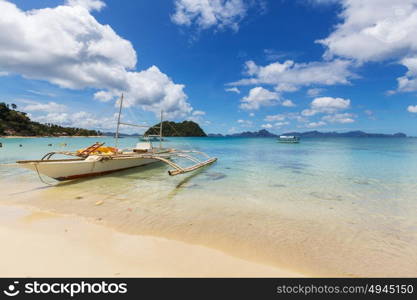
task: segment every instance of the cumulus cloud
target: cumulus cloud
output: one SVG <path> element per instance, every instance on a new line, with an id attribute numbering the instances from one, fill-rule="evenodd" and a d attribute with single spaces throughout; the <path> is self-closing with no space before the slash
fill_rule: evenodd
<path id="1" fill-rule="evenodd" d="M 287 100 L 282 101 L 282 106 L 287 107 L 293 107 L 297 106 L 293 103 L 293 101 L 287 99 Z"/>
<path id="2" fill-rule="evenodd" d="M 172 22 L 178 25 L 188 26 L 195 25 L 200 29 L 207 29 L 211 27 L 218 29 L 223 29 L 230 28 L 237 32 L 239 28 L 239 24 L 246 15 L 249 7 L 254 1 L 238 0 L 175 0 L 175 11 L 171 18 Z"/>
<path id="3" fill-rule="evenodd" d="M 354 115 L 350 113 L 343 113 L 339 114 L 329 115 L 322 117 L 323 122 L 324 121 L 326 121 L 332 123 L 340 123 L 342 124 L 351 123 L 355 122 L 354 117 Z"/>
<path id="4" fill-rule="evenodd" d="M 238 123 L 242 126 L 246 127 L 250 127 L 253 126 L 253 122 L 249 120 L 244 120 L 240 119 L 236 121 L 238 122 L 236 123 Z"/>
<path id="5" fill-rule="evenodd" d="M 326 47 L 325 58 L 341 57 L 355 60 L 360 63 L 372 61 L 393 61 L 403 65 L 408 68 L 408 72 L 403 76 L 398 79 L 398 84 L 397 91 L 402 92 L 417 91 L 417 74 L 416 70 L 417 50 L 417 0 L 403 0 L 399 1 L 385 0 L 340 0 L 342 7 L 342 11 L 340 14 L 342 21 L 328 37 L 318 41 Z"/>
<path id="6" fill-rule="evenodd" d="M 307 96 L 312 97 L 316 97 L 320 95 L 325 89 L 321 88 L 311 88 L 307 90 Z"/>
<path id="7" fill-rule="evenodd" d="M 287 117 L 285 115 L 281 114 L 278 114 L 274 115 L 268 115 L 265 117 L 265 121 L 269 122 L 276 121 L 284 121 Z"/>
<path id="8" fill-rule="evenodd" d="M 286 121 L 284 122 L 278 122 L 273 125 L 276 127 L 282 127 L 290 124 L 290 122 Z"/>
<path id="9" fill-rule="evenodd" d="M 66 3 L 70 6 L 80 6 L 85 8 L 89 10 L 95 10 L 100 11 L 104 6 L 105 8 L 105 4 L 103 1 L 97 0 L 67 0 Z"/>
<path id="10" fill-rule="evenodd" d="M 335 113 L 341 110 L 349 109 L 350 105 L 350 100 L 348 99 L 328 97 L 318 97 L 320 98 L 316 98 L 311 102 L 310 107 L 310 109 L 306 109 L 302 111 L 302 115 L 305 116 L 311 116 L 315 115 L 319 113 Z"/>
<path id="11" fill-rule="evenodd" d="M 319 122 L 311 122 L 305 125 L 305 127 L 310 128 L 314 128 L 321 127 L 326 125 L 326 123 L 322 121 L 317 121 Z"/>
<path id="12" fill-rule="evenodd" d="M 30 90 L 27 90 L 27 92 L 37 95 L 51 97 L 56 97 L 56 94 L 44 91 L 32 90 L 28 89 Z"/>
<path id="13" fill-rule="evenodd" d="M 240 90 L 236 87 L 232 87 L 230 88 L 226 88 L 225 91 L 228 92 L 233 92 L 239 94 L 240 94 Z"/>
<path id="14" fill-rule="evenodd" d="M 351 71 L 351 62 L 347 60 L 337 59 L 331 61 L 303 63 L 296 63 L 292 60 L 288 60 L 282 63 L 275 62 L 265 66 L 259 66 L 253 61 L 247 61 L 245 64 L 245 73 L 248 77 L 228 85 L 249 85 L 266 84 L 275 86 L 275 89 L 280 92 L 292 92 L 304 86 L 321 85 L 350 84 L 349 79 L 356 77 Z"/>
<path id="15" fill-rule="evenodd" d="M 116 122 L 116 115 L 112 116 L 98 116 L 91 113 L 83 111 L 80 111 L 75 113 L 65 112 L 50 112 L 45 115 L 41 115 L 37 116 L 30 115 L 31 119 L 38 122 L 44 123 L 48 123 L 57 124 L 63 126 L 87 128 L 92 128 L 102 130 L 114 130 Z"/>
<path id="16" fill-rule="evenodd" d="M 196 111 L 193 111 L 192 115 L 195 116 L 203 116 L 207 114 L 203 111 L 199 110 L 194 110 Z"/>
<path id="17" fill-rule="evenodd" d="M 267 123 L 260 126 L 265 129 L 278 128 L 291 124 L 287 121 L 284 122 L 277 122 L 273 124 Z"/>
<path id="18" fill-rule="evenodd" d="M 204 117 L 206 114 L 206 112 L 204 111 L 198 110 L 194 110 L 191 114 L 191 115 L 187 117 L 187 119 L 201 124 L 202 123 L 206 124 L 204 125 L 209 125 L 210 123 L 210 121 L 204 119 Z"/>
<path id="19" fill-rule="evenodd" d="M 174 83 L 167 75 L 163 73 L 155 66 L 139 72 L 134 71 L 137 61 L 137 56 L 132 44 L 115 33 L 109 25 L 102 25 L 91 15 L 90 11 L 101 9 L 104 5 L 103 1 L 93 0 L 68 0 L 66 4 L 52 8 L 36 9 L 29 11 L 23 11 L 14 4 L 4 0 L 0 0 L 0 69 L 5 72 L 21 74 L 24 78 L 45 80 L 64 88 L 75 89 L 92 88 L 98 90 L 94 97 L 106 101 L 112 100 L 124 91 L 127 105 L 134 105 L 150 111 L 159 112 L 161 107 L 166 113 L 168 117 L 177 118 L 191 113 L 192 109 L 184 92 L 184 85 Z"/>
<path id="20" fill-rule="evenodd" d="M 292 107 L 297 106 L 290 100 L 286 99 L 282 99 L 281 95 L 277 92 L 273 92 L 269 90 L 262 87 L 255 87 L 250 90 L 248 95 L 242 98 L 241 101 L 240 108 L 246 110 L 257 110 L 262 107 L 267 106 L 281 105 L 285 107 Z"/>
<path id="21" fill-rule="evenodd" d="M 398 84 L 397 91 L 404 92 L 410 92 L 417 91 L 417 52 L 415 57 L 411 57 L 405 58 L 400 61 L 401 64 L 405 66 L 408 70 L 405 75 L 398 78 L 397 79 Z"/>
<path id="22" fill-rule="evenodd" d="M 264 120 L 268 122 L 271 122 L 278 121 L 278 123 L 282 122 L 288 119 L 289 120 L 294 120 L 300 123 L 304 123 L 308 122 L 308 119 L 304 116 L 300 115 L 300 113 L 295 112 L 290 112 L 290 113 L 271 115 L 267 115 Z"/>
<path id="23" fill-rule="evenodd" d="M 34 111 L 42 112 L 57 113 L 61 113 L 67 110 L 69 108 L 65 105 L 61 104 L 59 104 L 55 102 L 42 103 L 34 101 L 26 101 L 24 102 L 29 102 L 29 104 L 23 107 L 23 110 L 29 112 L 36 112 Z"/>
<path id="24" fill-rule="evenodd" d="M 280 97 L 278 93 L 270 91 L 262 87 L 256 87 L 249 90 L 249 95 L 242 98 L 240 108 L 247 110 L 257 110 L 263 106 L 269 106 L 278 105 Z"/>
<path id="25" fill-rule="evenodd" d="M 408 105 L 407 111 L 413 113 L 417 113 L 417 105 L 413 106 L 411 104 L 409 107 Z"/>

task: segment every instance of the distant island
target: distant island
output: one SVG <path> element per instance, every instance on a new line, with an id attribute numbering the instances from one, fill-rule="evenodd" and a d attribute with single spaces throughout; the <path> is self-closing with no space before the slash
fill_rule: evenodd
<path id="1" fill-rule="evenodd" d="M 287 132 L 280 135 L 290 135 L 302 137 L 312 137 L 316 138 L 325 137 L 381 137 L 404 138 L 408 136 L 403 133 L 388 134 L 376 133 L 368 133 L 361 131 L 351 131 L 342 133 L 336 132 L 327 132 L 311 131 L 306 132 Z M 274 134 L 264 129 L 252 132 L 248 131 L 240 133 L 230 134 L 225 135 L 219 134 L 208 134 L 209 137 L 278 137 L 279 135 Z"/>
<path id="2" fill-rule="evenodd" d="M 403 138 L 407 137 L 407 135 L 403 133 L 388 134 L 378 133 L 368 133 L 361 131 L 351 131 L 342 133 L 334 132 L 324 132 L 314 131 L 311 131 L 307 132 L 291 132 L 283 134 L 284 135 L 291 135 L 303 137 L 384 137 Z"/>
<path id="3" fill-rule="evenodd" d="M 48 123 L 49 124 L 42 124 L 37 122 L 31 121 L 25 112 L 18 111 L 15 104 L 0 103 L 0 136 L 72 136 L 98 136 L 102 134 L 98 131 L 79 128 L 65 127 Z"/>
<path id="4" fill-rule="evenodd" d="M 278 136 L 264 129 L 261 130 L 252 132 L 250 131 L 246 131 L 246 132 L 230 134 L 226 135 L 218 134 L 210 134 L 207 136 L 212 137 L 276 137 Z"/>
<path id="5" fill-rule="evenodd" d="M 206 134 L 201 128 L 198 124 L 192 121 L 175 122 L 169 121 L 163 121 L 162 124 L 162 135 L 166 137 L 176 137 L 174 136 L 183 137 L 206 137 Z M 159 135 L 159 130 L 160 122 L 150 128 L 145 132 L 145 135 Z"/>
<path id="6" fill-rule="evenodd" d="M 201 128 L 198 124 L 192 121 L 175 122 L 169 121 L 164 121 L 162 127 L 163 129 L 162 136 L 167 137 L 206 137 L 206 134 Z M 149 128 L 144 134 L 145 135 L 159 135 L 159 127 L 160 123 L 158 123 Z M 123 133 L 119 133 L 119 137 L 135 137 L 142 136 L 143 134 L 135 133 L 129 134 Z M 115 132 L 103 132 L 102 134 L 105 136 L 115 136 Z"/>

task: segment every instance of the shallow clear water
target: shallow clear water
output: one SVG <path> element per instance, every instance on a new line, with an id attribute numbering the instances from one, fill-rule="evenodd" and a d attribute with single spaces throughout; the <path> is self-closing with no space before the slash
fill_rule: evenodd
<path id="1" fill-rule="evenodd" d="M 282 266 L 312 275 L 333 276 L 417 276 L 417 138 L 345 138 L 303 139 L 300 144 L 279 144 L 274 138 L 170 138 L 165 147 L 200 150 L 218 158 L 218 163 L 199 171 L 173 177 L 167 175 L 168 166 L 159 164 L 120 172 L 97 178 L 61 183 L 51 188 L 39 182 L 37 175 L 29 171 L 0 166 L 1 201 L 35 206 L 63 213 L 78 214 L 125 232 L 156 235 L 214 247 L 235 255 L 260 262 Z M 75 150 L 101 140 L 112 146 L 113 140 L 109 138 L 38 138 L 34 139 L 2 139 L 3 146 L 0 150 L 1 163 L 23 159 L 38 158 L 52 150 Z M 122 147 L 132 146 L 138 141 L 134 138 L 120 139 Z"/>

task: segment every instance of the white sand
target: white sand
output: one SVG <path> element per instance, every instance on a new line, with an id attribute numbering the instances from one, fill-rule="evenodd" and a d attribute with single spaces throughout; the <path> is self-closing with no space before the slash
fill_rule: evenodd
<path id="1" fill-rule="evenodd" d="M 0 277 L 7 277 L 186 277 L 298 277 L 303 275 L 297 273 L 244 260 L 230 256 L 216 250 L 204 247 L 161 238 L 123 234 L 106 227 L 93 224 L 74 216 L 63 216 L 10 206 L 0 206 L 0 238 L 2 242 L 0 253 Z"/>

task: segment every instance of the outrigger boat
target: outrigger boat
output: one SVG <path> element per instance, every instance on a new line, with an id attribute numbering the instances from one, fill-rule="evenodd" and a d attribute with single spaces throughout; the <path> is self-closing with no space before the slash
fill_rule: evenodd
<path id="1" fill-rule="evenodd" d="M 212 158 L 203 152 L 178 150 L 170 148 L 162 148 L 162 111 L 161 114 L 161 122 L 159 126 L 159 146 L 155 147 L 151 140 L 138 142 L 132 149 L 118 149 L 119 129 L 121 125 L 125 125 L 139 127 L 149 127 L 147 126 L 125 123 L 120 121 L 123 102 L 123 94 L 120 101 L 119 116 L 118 114 L 116 137 L 116 147 L 104 147 L 104 143 L 96 143 L 84 149 L 72 152 L 67 151 L 53 152 L 48 153 L 39 160 L 22 160 L 15 162 L 20 166 L 37 172 L 39 176 L 41 174 L 60 181 L 75 179 L 85 177 L 102 175 L 114 172 L 151 164 L 151 163 L 162 162 L 173 168 L 167 173 L 172 176 L 193 171 L 213 163 L 218 159 Z M 176 159 L 184 159 L 192 162 L 192 166 L 184 167 L 175 162 Z M 55 155 L 64 155 L 70 157 L 63 159 L 51 159 Z"/>
<path id="2" fill-rule="evenodd" d="M 140 137 L 140 140 L 143 141 L 147 141 L 156 142 L 161 140 L 163 141 L 167 141 L 166 139 L 161 137 L 158 135 L 144 135 Z"/>

